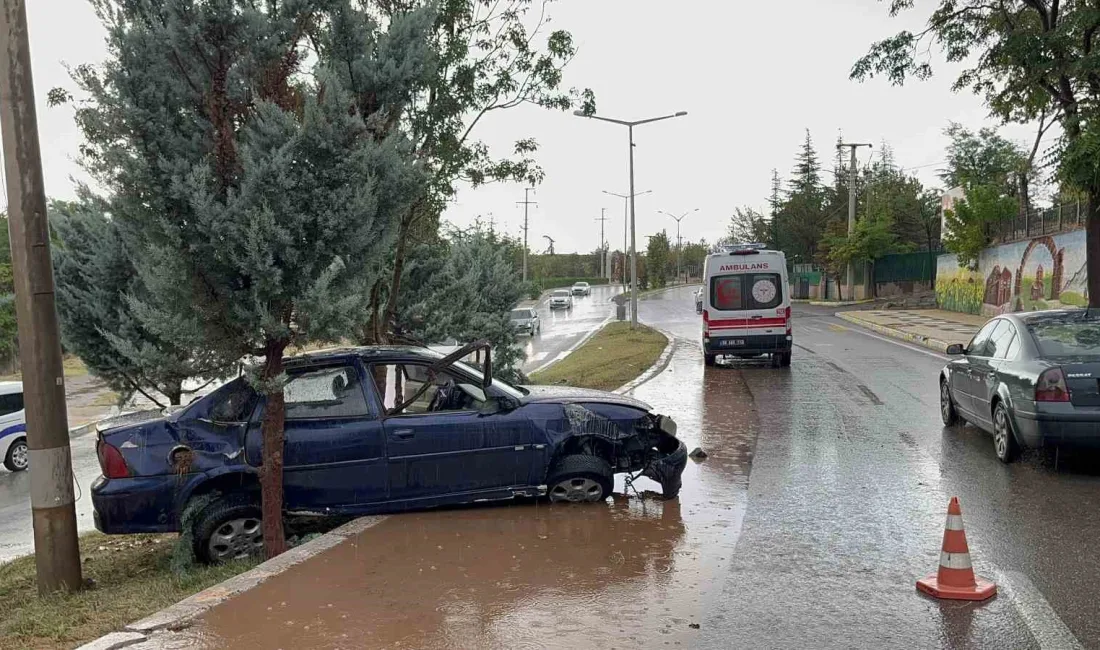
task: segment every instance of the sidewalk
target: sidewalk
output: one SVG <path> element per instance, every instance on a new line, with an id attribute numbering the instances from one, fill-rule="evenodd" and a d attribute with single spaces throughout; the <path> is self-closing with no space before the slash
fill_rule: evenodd
<path id="1" fill-rule="evenodd" d="M 942 353 L 950 343 L 966 345 L 977 331 L 988 319 L 982 316 L 932 309 L 930 310 L 905 310 L 853 311 L 836 313 L 838 317 L 890 337 L 914 343 Z"/>

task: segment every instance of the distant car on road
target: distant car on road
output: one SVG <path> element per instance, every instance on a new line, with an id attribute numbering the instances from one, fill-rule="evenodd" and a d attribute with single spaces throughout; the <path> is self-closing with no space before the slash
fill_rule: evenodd
<path id="1" fill-rule="evenodd" d="M 590 296 L 591 292 L 591 288 L 588 282 L 581 281 L 576 283 L 572 286 L 571 293 L 574 295 Z"/>
<path id="2" fill-rule="evenodd" d="M 284 474 L 284 514 L 290 531 L 303 521 L 542 495 L 554 502 L 600 502 L 612 494 L 615 473 L 639 473 L 659 483 L 666 499 L 677 496 L 687 459 L 686 447 L 676 436 L 676 423 L 634 398 L 605 392 L 556 386 L 515 387 L 492 378 L 488 346 L 471 343 L 445 356 L 422 347 L 365 347 L 320 351 L 286 360 Z M 190 532 L 195 554 L 207 563 L 253 555 L 262 549 L 259 476 L 262 469 L 262 429 L 265 399 L 240 377 L 167 417 L 97 431 L 97 453 L 103 474 L 91 487 L 95 526 L 104 533 Z M 480 370 L 456 360 L 481 351 Z"/>
<path id="3" fill-rule="evenodd" d="M 17 381 L 0 382 L 0 457 L 8 470 L 14 472 L 27 470 L 29 463 L 25 418 L 23 384 Z"/>
<path id="4" fill-rule="evenodd" d="M 549 306 L 551 310 L 561 308 L 571 310 L 573 306 L 573 296 L 570 290 L 564 289 L 560 289 L 554 291 L 551 295 L 549 302 Z"/>
<path id="5" fill-rule="evenodd" d="M 989 320 L 965 347 L 957 344 L 947 347 L 948 354 L 959 357 L 946 365 L 939 378 L 941 415 L 944 424 L 950 426 L 963 419 L 993 434 L 995 455 L 1004 463 L 1012 462 L 1021 448 L 1054 445 L 1100 447 L 1100 313 L 1083 310 L 1052 310 L 1040 312 L 1008 314 Z"/>
<path id="6" fill-rule="evenodd" d="M 526 333 L 533 336 L 541 332 L 541 323 L 536 309 L 532 308 L 521 308 L 510 311 L 510 320 L 514 328 L 519 332 Z"/>

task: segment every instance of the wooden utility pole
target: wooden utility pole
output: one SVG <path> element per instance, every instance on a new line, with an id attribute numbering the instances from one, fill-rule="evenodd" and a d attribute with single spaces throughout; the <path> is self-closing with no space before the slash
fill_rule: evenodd
<path id="1" fill-rule="evenodd" d="M 76 590 L 82 585 L 61 349 L 56 311 L 46 204 L 35 108 L 25 0 L 0 0 L 0 132 L 2 136 L 20 353 L 22 363 L 29 456 L 30 490 L 38 592 L 43 595 L 62 590 Z"/>
<path id="2" fill-rule="evenodd" d="M 522 281 L 526 283 L 528 276 L 528 239 L 529 217 L 529 205 L 538 205 L 537 202 L 530 201 L 529 194 L 534 191 L 534 188 L 525 188 L 525 199 L 521 202 L 517 202 L 517 205 L 524 205 L 524 217 L 523 234 L 524 232 L 523 248 Z"/>

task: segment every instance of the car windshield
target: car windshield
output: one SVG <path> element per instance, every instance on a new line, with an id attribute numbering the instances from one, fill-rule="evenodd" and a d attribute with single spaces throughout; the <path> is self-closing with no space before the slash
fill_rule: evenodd
<path id="1" fill-rule="evenodd" d="M 1027 327 L 1035 340 L 1041 357 L 1100 356 L 1100 314 L 1091 314 L 1083 312 L 1079 315 L 1075 314 L 1045 315 L 1027 321 Z"/>
<path id="2" fill-rule="evenodd" d="M 568 297 L 570 293 L 566 290 L 556 290 L 553 295 L 556 297 Z"/>
<path id="3" fill-rule="evenodd" d="M 530 310 L 526 309 L 520 309 L 516 310 L 512 310 L 510 313 L 510 320 L 521 320 L 531 318 L 531 314 Z"/>

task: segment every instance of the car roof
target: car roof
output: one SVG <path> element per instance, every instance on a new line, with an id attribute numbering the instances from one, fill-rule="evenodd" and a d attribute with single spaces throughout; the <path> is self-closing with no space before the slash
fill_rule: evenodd
<path id="1" fill-rule="evenodd" d="M 21 381 L 0 381 L 0 395 L 14 394 L 23 392 L 23 385 Z"/>
<path id="2" fill-rule="evenodd" d="M 1058 310 L 1047 310 L 1034 312 L 1007 314 L 1005 316 L 1011 316 L 1016 320 L 1025 324 L 1030 324 L 1045 321 L 1049 321 L 1060 320 L 1066 317 L 1073 316 L 1086 316 L 1100 318 L 1100 312 L 1093 314 L 1087 310 L 1081 309 L 1062 309 Z"/>

